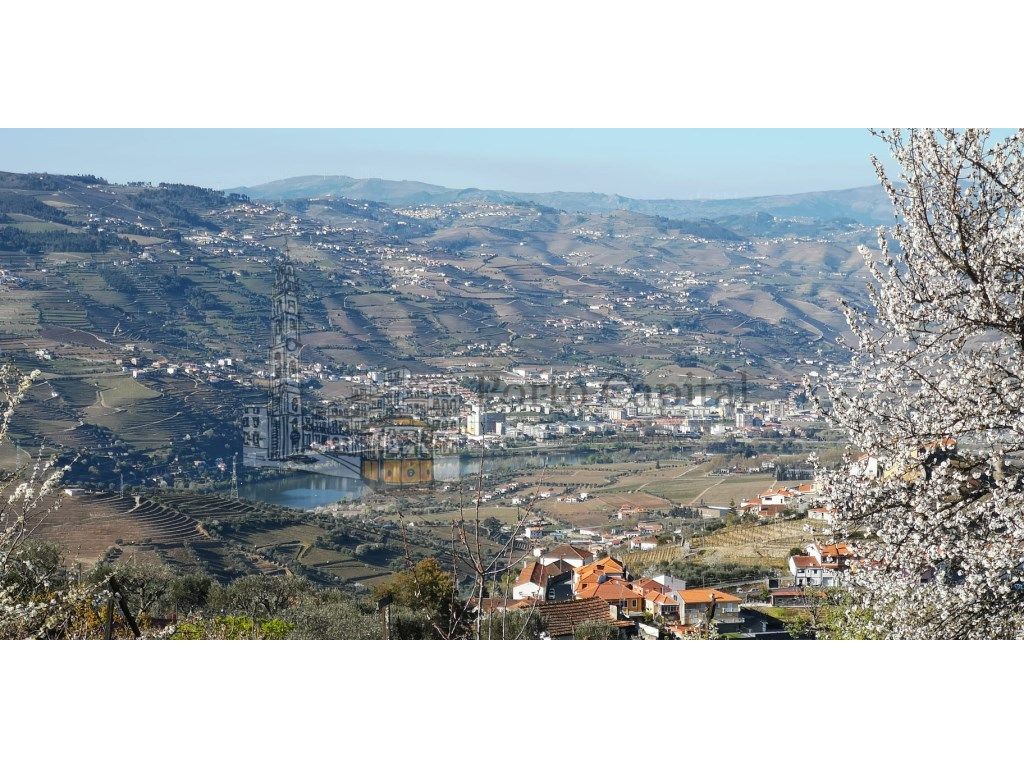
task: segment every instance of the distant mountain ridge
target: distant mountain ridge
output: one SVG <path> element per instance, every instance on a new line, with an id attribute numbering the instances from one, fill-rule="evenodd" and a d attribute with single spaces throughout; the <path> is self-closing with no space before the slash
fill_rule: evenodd
<path id="1" fill-rule="evenodd" d="M 304 176 L 281 179 L 250 187 L 240 187 L 226 191 L 245 194 L 254 199 L 273 200 L 289 200 L 331 196 L 365 200 L 392 205 L 444 204 L 457 202 L 528 203 L 571 212 L 604 213 L 621 210 L 676 219 L 716 219 L 765 213 L 779 218 L 827 221 L 839 219 L 870 225 L 892 222 L 892 207 L 880 185 L 840 190 L 730 199 L 703 199 L 691 200 L 631 198 L 615 194 L 562 192 L 526 193 L 472 188 L 456 189 L 417 181 L 355 178 L 340 176 Z"/>

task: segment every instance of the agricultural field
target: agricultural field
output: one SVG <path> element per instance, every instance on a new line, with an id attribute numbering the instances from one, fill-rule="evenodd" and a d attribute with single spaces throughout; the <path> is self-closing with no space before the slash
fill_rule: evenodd
<path id="1" fill-rule="evenodd" d="M 604 506 L 611 514 L 625 507 L 635 508 L 653 512 L 666 512 L 674 506 L 669 500 L 645 491 L 616 492 L 612 489 L 600 489 L 594 492 L 593 499 Z"/>
<path id="2" fill-rule="evenodd" d="M 681 559 L 688 554 L 687 550 L 679 544 L 670 544 L 657 547 L 651 550 L 644 551 L 634 550 L 624 550 L 615 556 L 623 562 L 626 568 L 633 572 L 641 572 L 647 567 L 665 561 L 669 562 Z"/>
<path id="3" fill-rule="evenodd" d="M 124 374 L 90 380 L 98 390 L 99 405 L 108 409 L 121 409 L 133 407 L 142 401 L 160 397 L 160 393 L 147 387 L 142 383 Z"/>
<path id="4" fill-rule="evenodd" d="M 646 491 L 656 485 L 663 485 L 679 478 L 693 475 L 700 476 L 709 468 L 709 464 L 696 464 L 686 461 L 668 461 L 664 462 L 640 462 L 630 465 L 625 465 L 618 471 L 607 485 L 605 490 L 616 492 Z"/>
<path id="5" fill-rule="evenodd" d="M 602 465 L 597 468 L 585 468 L 573 467 L 536 470 L 516 476 L 514 480 L 521 483 L 553 483 L 586 491 L 597 496 L 607 495 L 611 504 L 613 493 L 619 503 L 638 503 L 653 496 L 676 505 L 721 504 L 748 498 L 774 484 L 774 476 L 766 473 L 739 475 L 712 476 L 706 475 L 712 465 L 708 462 L 697 464 L 681 460 L 659 462 L 647 461 Z M 631 499 L 627 496 L 634 493 L 648 494 Z"/>
<path id="6" fill-rule="evenodd" d="M 442 520 L 403 531 L 386 517 L 375 517 L 372 522 L 349 517 L 338 518 L 293 510 L 211 494 L 174 491 L 161 495 L 164 503 L 197 520 L 200 527 L 287 571 L 298 572 L 312 579 L 358 587 L 367 587 L 387 578 L 395 572 L 395 562 L 403 565 L 406 551 L 413 561 L 432 556 L 450 557 L 451 527 Z M 359 549 L 362 544 L 367 545 L 365 553 Z M 484 541 L 489 549 L 494 542 Z"/>
<path id="7" fill-rule="evenodd" d="M 557 484 L 562 486 L 586 489 L 608 485 L 620 473 L 627 470 L 627 465 L 601 465 L 601 468 L 561 467 L 552 467 L 536 470 L 517 476 L 515 480 L 521 483 L 548 484 Z"/>
<path id="8" fill-rule="evenodd" d="M 419 522 L 424 522 L 430 524 L 447 523 L 464 518 L 468 521 L 475 520 L 476 510 L 471 498 L 467 498 L 466 506 L 460 514 L 459 509 L 418 510 L 404 513 L 401 517 L 396 513 L 390 513 L 378 516 L 375 519 L 397 522 L 402 519 L 407 523 L 415 524 Z M 480 514 L 481 521 L 492 516 L 504 524 L 514 525 L 523 515 L 525 511 L 524 506 L 494 505 L 481 505 Z"/>
<path id="9" fill-rule="evenodd" d="M 33 527 L 32 538 L 57 544 L 69 562 L 87 569 L 99 562 L 130 562 L 164 565 L 183 572 L 204 572 L 222 581 L 250 573 L 273 571 L 277 566 L 266 567 L 259 557 L 245 553 L 216 536 L 212 536 L 195 520 L 154 497 L 109 493 L 91 493 L 76 497 L 57 496 L 57 507 L 44 515 Z"/>
<path id="10" fill-rule="evenodd" d="M 803 529 L 807 524 L 805 520 L 788 520 L 759 525 L 740 525 L 723 528 L 695 540 L 693 548 L 700 551 L 699 560 L 709 564 L 729 564 L 773 567 L 784 570 L 788 567 L 788 557 L 791 549 L 802 546 L 808 541 L 810 534 Z"/>
<path id="11" fill-rule="evenodd" d="M 608 491 L 634 487 L 638 490 L 642 487 L 643 491 L 666 499 L 679 506 L 724 505 L 734 501 L 737 505 L 745 498 L 750 498 L 771 486 L 775 482 L 774 475 L 767 474 L 708 476 L 700 466 L 675 471 L 663 470 L 657 476 L 640 483 L 630 482 L 609 487 Z"/>
<path id="12" fill-rule="evenodd" d="M 312 567 L 354 586 L 371 587 L 382 581 L 386 581 L 394 573 L 393 569 L 372 564 L 351 555 L 317 547 L 308 547 L 300 551 L 297 556 L 297 562 L 303 565 Z"/>
<path id="13" fill-rule="evenodd" d="M 324 529 L 318 526 L 302 523 L 292 525 L 284 524 L 275 524 L 264 526 L 247 526 L 243 529 L 234 531 L 228 534 L 231 538 L 253 548 L 258 551 L 266 549 L 277 550 L 290 547 L 296 547 L 298 552 L 305 548 L 312 547 L 316 539 L 324 533 Z"/>
<path id="14" fill-rule="evenodd" d="M 58 497 L 61 506 L 55 511 L 44 516 L 36 527 L 35 535 L 39 538 L 59 544 L 70 561 L 90 566 L 100 560 L 116 542 L 135 541 L 147 538 L 153 532 L 143 519 L 129 514 L 129 510 L 135 506 L 135 501 L 130 496 L 122 499 L 113 494 L 91 495 L 72 498 L 64 496 Z"/>
<path id="15" fill-rule="evenodd" d="M 34 335 L 39 323 L 39 314 L 37 309 L 33 306 L 34 294 L 28 291 L 9 289 L 0 287 L 0 340 L 15 341 L 28 334 Z"/>
<path id="16" fill-rule="evenodd" d="M 15 216 L 26 220 L 16 221 L 8 225 L 23 232 L 31 233 L 35 233 L 59 231 L 77 231 L 75 228 L 68 225 L 58 223 L 39 220 L 30 220 L 31 217 L 15 215 Z"/>
<path id="17" fill-rule="evenodd" d="M 599 527 L 611 524 L 610 516 L 614 510 L 608 505 L 598 499 L 589 499 L 583 502 L 567 503 L 553 499 L 536 502 L 535 508 L 548 516 L 574 528 L 587 527 Z"/>

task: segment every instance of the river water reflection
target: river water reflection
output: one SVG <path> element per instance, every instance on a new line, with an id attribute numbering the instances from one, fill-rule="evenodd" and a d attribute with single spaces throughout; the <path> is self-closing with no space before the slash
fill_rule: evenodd
<path id="1" fill-rule="evenodd" d="M 249 500 L 302 509 L 309 509 L 328 504 L 359 499 L 373 491 L 373 487 L 357 479 L 341 478 L 302 472 L 252 481 L 239 486 L 239 496 Z M 585 452 L 561 452 L 489 457 L 484 459 L 484 472 L 539 468 L 545 466 L 564 466 L 580 464 L 589 454 Z M 479 469 L 479 458 L 463 455 L 459 456 L 440 456 L 434 458 L 434 479 L 439 482 L 450 481 L 475 474 Z"/>

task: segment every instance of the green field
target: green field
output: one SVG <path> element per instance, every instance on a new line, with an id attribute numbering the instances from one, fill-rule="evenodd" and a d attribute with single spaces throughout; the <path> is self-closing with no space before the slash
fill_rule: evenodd
<path id="1" fill-rule="evenodd" d="M 645 472 L 639 475 L 620 480 L 602 491 L 642 491 L 667 499 L 675 504 L 687 506 L 728 504 L 733 500 L 737 505 L 745 498 L 750 498 L 774 484 L 774 475 L 765 474 L 710 476 L 706 474 L 706 465 L 691 467 L 675 467 Z"/>
<path id="2" fill-rule="evenodd" d="M 79 231 L 74 227 L 54 222 L 37 220 L 39 221 L 16 221 L 7 225 L 27 233 L 35 233 L 55 231 Z"/>
<path id="3" fill-rule="evenodd" d="M 129 408 L 138 402 L 160 397 L 160 393 L 153 390 L 128 375 L 120 375 L 99 379 L 94 379 L 93 383 L 99 388 L 100 404 L 107 408 Z"/>

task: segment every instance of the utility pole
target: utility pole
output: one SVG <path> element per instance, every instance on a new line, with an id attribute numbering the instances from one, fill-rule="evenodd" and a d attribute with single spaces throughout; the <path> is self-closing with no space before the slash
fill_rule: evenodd
<path id="1" fill-rule="evenodd" d="M 123 472 L 119 472 L 119 498 L 123 500 L 124 485 L 123 476 Z"/>
<path id="2" fill-rule="evenodd" d="M 232 485 L 230 497 L 237 500 L 239 497 L 238 489 L 237 466 L 237 453 L 233 455 L 232 462 L 232 477 L 231 479 Z"/>

